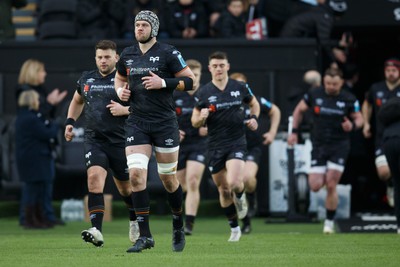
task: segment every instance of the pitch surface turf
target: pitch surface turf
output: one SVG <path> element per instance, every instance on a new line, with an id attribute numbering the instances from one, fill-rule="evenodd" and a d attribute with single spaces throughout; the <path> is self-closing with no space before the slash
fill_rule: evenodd
<path id="1" fill-rule="evenodd" d="M 18 226 L 17 218 L 6 218 L 0 219 L 0 266 L 4 267 L 13 266 L 49 266 L 53 267 L 68 266 L 78 267 L 83 266 L 160 266 L 164 267 L 199 266 L 306 266 L 400 266 L 400 234 L 336 234 L 327 236 L 322 234 L 322 224 L 317 223 L 303 224 L 273 223 L 265 223 L 265 219 L 257 218 L 253 220 L 253 230 L 251 234 L 242 236 L 240 243 L 228 243 L 229 233 L 229 228 L 225 217 L 207 218 L 197 218 L 193 236 L 187 236 L 187 244 L 183 253 L 173 253 L 171 247 L 171 222 L 169 216 L 151 216 L 151 228 L 156 243 L 154 248 L 140 253 L 125 253 L 126 249 L 130 247 L 128 236 L 128 220 L 118 219 L 104 223 L 103 229 L 105 244 L 104 248 L 97 248 L 90 244 L 84 243 L 79 235 L 81 231 L 88 228 L 90 224 L 83 222 L 70 222 L 65 226 L 58 226 L 49 230 L 26 230 Z"/>

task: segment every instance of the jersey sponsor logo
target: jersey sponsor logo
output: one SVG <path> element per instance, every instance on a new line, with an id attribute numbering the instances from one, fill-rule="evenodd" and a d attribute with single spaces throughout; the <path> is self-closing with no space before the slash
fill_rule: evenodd
<path id="1" fill-rule="evenodd" d="M 354 104 L 354 112 L 359 112 L 361 108 L 358 100 L 356 100 Z"/>
<path id="2" fill-rule="evenodd" d="M 340 108 L 344 108 L 345 107 L 345 103 L 342 101 L 337 101 L 336 104 L 336 106 Z"/>
<path id="3" fill-rule="evenodd" d="M 216 104 L 216 109 L 220 110 L 221 109 L 227 109 L 234 106 L 240 106 L 242 105 L 242 101 L 240 100 L 236 100 L 236 101 L 220 103 Z"/>
<path id="4" fill-rule="evenodd" d="M 244 153 L 240 152 L 236 152 L 235 154 L 235 158 L 240 158 L 240 159 L 244 158 Z"/>
<path id="5" fill-rule="evenodd" d="M 157 73 L 159 69 L 156 67 L 151 67 L 145 68 L 142 67 L 138 68 L 130 68 L 128 74 L 126 75 L 134 75 L 132 74 L 141 75 L 149 75 L 149 73 L 150 71 L 156 73 Z"/>
<path id="6" fill-rule="evenodd" d="M 133 142 L 134 141 L 134 137 L 132 136 L 127 138 L 127 142 Z"/>
<path id="7" fill-rule="evenodd" d="M 177 56 L 177 58 L 179 61 L 182 67 L 183 68 L 187 66 L 187 65 L 180 52 L 176 50 L 175 49 L 172 53 L 172 54 Z"/>
<path id="8" fill-rule="evenodd" d="M 197 155 L 196 159 L 197 157 L 197 161 L 202 162 L 206 161 L 205 160 L 205 156 L 203 155 Z"/>
<path id="9" fill-rule="evenodd" d="M 159 56 L 155 57 L 150 57 L 149 60 L 150 61 L 154 63 L 157 61 L 159 61 L 160 57 L 159 59 Z"/>
<path id="10" fill-rule="evenodd" d="M 272 106 L 272 103 L 263 97 L 261 97 L 260 100 L 261 100 L 261 104 L 269 108 L 273 107 Z"/>
<path id="11" fill-rule="evenodd" d="M 165 142 L 165 145 L 169 146 L 173 146 L 173 144 L 174 140 L 170 138 L 168 139 L 167 139 L 163 142 Z"/>
<path id="12" fill-rule="evenodd" d="M 182 114 L 182 108 L 178 106 L 176 106 L 175 109 L 176 115 L 179 116 Z"/>
<path id="13" fill-rule="evenodd" d="M 239 97 L 240 96 L 240 92 L 238 91 L 232 91 L 231 90 L 230 95 L 234 97 Z"/>
<path id="14" fill-rule="evenodd" d="M 215 96 L 210 96 L 208 99 L 208 100 L 210 103 L 215 102 L 217 101 L 217 97 Z"/>

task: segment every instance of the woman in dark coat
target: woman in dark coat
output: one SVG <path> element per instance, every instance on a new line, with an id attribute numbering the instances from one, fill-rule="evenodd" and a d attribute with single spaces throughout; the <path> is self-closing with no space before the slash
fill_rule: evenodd
<path id="1" fill-rule="evenodd" d="M 54 180 L 55 166 L 55 162 L 51 152 L 50 140 L 56 138 L 59 127 L 57 124 L 51 123 L 47 120 L 43 119 L 39 112 L 39 94 L 33 90 L 26 90 L 19 95 L 18 102 L 19 107 L 15 124 L 16 142 L 16 162 L 20 180 L 25 183 L 25 190 L 21 193 L 26 194 L 21 198 L 27 200 L 20 203 L 22 204 L 25 211 L 25 217 L 24 226 L 27 228 L 47 228 L 52 225 L 47 224 L 43 217 L 42 210 L 46 185 Z"/>
<path id="2" fill-rule="evenodd" d="M 42 116 L 43 120 L 49 120 L 54 119 L 56 112 L 56 108 L 63 100 L 67 94 L 67 91 L 61 91 L 57 88 L 53 89 L 51 92 L 46 89 L 44 85 L 47 74 L 44 63 L 36 59 L 31 59 L 26 60 L 22 65 L 19 73 L 18 82 L 16 93 L 17 100 L 22 92 L 29 90 L 35 90 L 39 95 L 39 112 Z M 53 194 L 53 182 L 46 184 L 43 206 L 43 210 L 45 217 L 49 224 L 64 224 L 61 220 L 56 217 L 54 211 L 52 204 Z M 24 216 L 25 212 L 24 210 L 20 210 L 20 224 L 24 225 Z M 52 145 L 54 150 L 56 145 L 56 139 L 54 139 Z M 23 197 L 20 202 L 24 202 L 26 201 Z M 26 195 L 23 191 L 22 196 Z M 24 191 L 25 187 L 21 190 Z"/>

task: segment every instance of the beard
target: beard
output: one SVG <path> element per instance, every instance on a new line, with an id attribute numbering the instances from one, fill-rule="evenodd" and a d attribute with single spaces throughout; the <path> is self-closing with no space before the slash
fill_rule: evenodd
<path id="1" fill-rule="evenodd" d="M 150 34 L 147 38 L 143 35 L 140 36 L 136 35 L 135 37 L 138 42 L 142 44 L 146 44 L 147 43 L 151 40 L 152 40 L 153 37 Z"/>

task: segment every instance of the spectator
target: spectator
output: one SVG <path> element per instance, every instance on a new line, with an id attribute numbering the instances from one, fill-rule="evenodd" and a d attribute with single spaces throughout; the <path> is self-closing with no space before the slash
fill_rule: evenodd
<path id="1" fill-rule="evenodd" d="M 214 26 L 223 11 L 225 10 L 226 6 L 225 0 L 202 0 L 206 10 L 208 21 L 209 35 L 211 36 L 215 36 Z"/>
<path id="2" fill-rule="evenodd" d="M 79 24 L 79 38 L 96 40 L 107 39 L 115 39 L 122 38 L 126 13 L 126 8 L 125 1 L 121 0 L 105 1 L 107 0 L 79 0 L 76 13 Z"/>
<path id="3" fill-rule="evenodd" d="M 379 178 L 387 184 L 387 192 L 388 204 L 393 207 L 394 203 L 393 198 L 393 189 L 390 169 L 386 157 L 382 148 L 382 142 L 383 126 L 377 116 L 382 105 L 392 98 L 400 97 L 400 60 L 396 58 L 390 58 L 384 62 L 384 70 L 385 80 L 373 84 L 369 90 L 366 98 L 363 103 L 362 111 L 365 121 L 363 129 L 363 134 L 365 138 L 371 138 L 374 134 L 375 144 L 375 164 Z M 374 130 L 370 125 L 375 125 Z M 374 114 L 375 118 L 371 118 Z"/>
<path id="4" fill-rule="evenodd" d="M 50 121 L 55 118 L 56 106 L 64 99 L 67 94 L 67 91 L 60 92 L 58 88 L 53 89 L 49 94 L 44 85 L 47 73 L 46 72 L 44 63 L 35 59 L 28 59 L 23 64 L 20 70 L 18 81 L 18 87 L 16 93 L 18 99 L 21 93 L 27 90 L 35 90 L 39 95 L 39 113 L 42 118 Z M 52 204 L 53 196 L 53 180 L 51 180 L 46 183 L 43 205 L 44 214 L 47 220 L 52 224 L 64 224 L 64 222 L 58 219 L 55 215 Z M 50 144 L 53 150 L 53 154 L 55 154 L 56 138 L 50 139 Z M 24 211 L 20 209 L 20 223 L 24 224 Z M 21 203 L 25 203 L 26 199 L 22 198 Z M 25 187 L 21 188 L 24 192 Z M 26 194 L 22 194 L 23 197 Z"/>
<path id="5" fill-rule="evenodd" d="M 244 13 L 244 7 L 243 0 L 227 0 L 227 8 L 221 14 L 214 26 L 214 30 L 216 34 L 216 37 L 223 38 L 246 38 L 246 21 Z"/>
<path id="6" fill-rule="evenodd" d="M 327 0 L 324 4 L 320 4 L 311 10 L 297 15 L 289 19 L 285 24 L 280 35 L 281 37 L 288 38 L 316 38 L 318 46 L 321 46 L 322 59 L 321 68 L 324 69 L 337 62 L 345 63 L 346 59 L 345 54 L 343 51 L 336 49 L 330 44 L 331 38 L 331 32 L 335 21 L 341 17 L 347 9 L 347 5 L 345 0 Z M 341 45 L 347 45 L 346 43 Z"/>
<path id="7" fill-rule="evenodd" d="M 378 118 L 384 127 L 383 136 L 383 149 L 386 156 L 392 174 L 392 178 L 394 187 L 394 203 L 395 213 L 397 224 L 397 234 L 400 234 L 400 98 L 392 98 L 387 101 L 381 108 L 378 114 Z"/>
<path id="8" fill-rule="evenodd" d="M 21 208 L 25 214 L 22 224 L 26 229 L 49 228 L 54 226 L 54 222 L 49 221 L 44 215 L 43 210 L 44 202 L 50 200 L 46 194 L 49 193 L 48 187 L 52 186 L 55 172 L 55 160 L 52 154 L 51 147 L 51 141 L 56 138 L 60 126 L 45 119 L 39 112 L 40 101 L 39 100 L 39 94 L 33 90 L 26 90 L 19 95 L 18 102 L 19 107 L 17 117 L 15 124 L 16 140 L 16 159 L 17 167 L 20 179 L 24 184 L 24 190 L 22 190 L 22 195 Z"/>
<path id="9" fill-rule="evenodd" d="M 263 9 L 262 7 L 263 1 L 257 0 L 248 0 L 248 5 L 246 9 L 245 8 L 245 13 L 246 21 L 248 22 L 258 18 L 266 17 L 267 16 L 263 13 Z"/>
<path id="10" fill-rule="evenodd" d="M 260 116 L 264 115 L 268 116 L 270 124 L 269 130 L 264 133 L 260 131 L 261 126 L 255 131 L 251 131 L 250 129 L 246 128 L 247 153 L 245 159 L 245 168 L 246 172 L 244 178 L 245 190 L 249 205 L 248 214 L 242 219 L 243 225 L 241 229 L 242 233 L 247 234 L 251 233 L 251 217 L 255 215 L 255 195 L 257 183 L 257 174 L 261 160 L 262 152 L 262 145 L 268 145 L 272 143 L 277 133 L 280 121 L 281 113 L 278 107 L 263 97 L 256 97 L 260 105 Z M 247 84 L 247 77 L 241 73 L 231 73 L 230 78 Z M 247 106 L 245 110 L 246 117 L 245 122 L 250 118 L 250 110 Z"/>
<path id="11" fill-rule="evenodd" d="M 0 42 L 6 40 L 11 40 L 15 38 L 15 31 L 14 26 L 12 20 L 12 11 L 13 7 L 16 8 L 21 8 L 27 5 L 27 0 L 3 0 L 1 1 L 0 2 Z"/>
<path id="12" fill-rule="evenodd" d="M 316 192 L 326 185 L 327 196 L 325 201 L 326 215 L 326 219 L 324 223 L 323 233 L 328 234 L 334 233 L 334 220 L 338 203 L 338 195 L 336 187 L 339 182 L 342 175 L 347 157 L 350 150 L 350 143 L 349 132 L 353 131 L 362 127 L 363 121 L 358 100 L 350 93 L 341 90 L 343 83 L 342 72 L 338 69 L 330 68 L 325 71 L 323 82 L 323 86 L 306 93 L 293 112 L 293 127 L 287 141 L 289 146 L 298 143 L 298 128 L 303 118 L 303 114 L 310 109 L 312 112 L 314 124 L 311 134 L 311 139 L 313 145 L 311 155 L 311 166 L 308 177 L 309 185 L 312 191 Z"/>
<path id="13" fill-rule="evenodd" d="M 167 30 L 168 34 L 170 38 L 175 38 L 192 39 L 206 37 L 208 36 L 209 29 L 208 28 L 208 22 L 205 9 L 203 3 L 198 1 L 190 0 L 178 0 L 169 5 L 165 15 L 168 19 L 166 20 Z"/>

